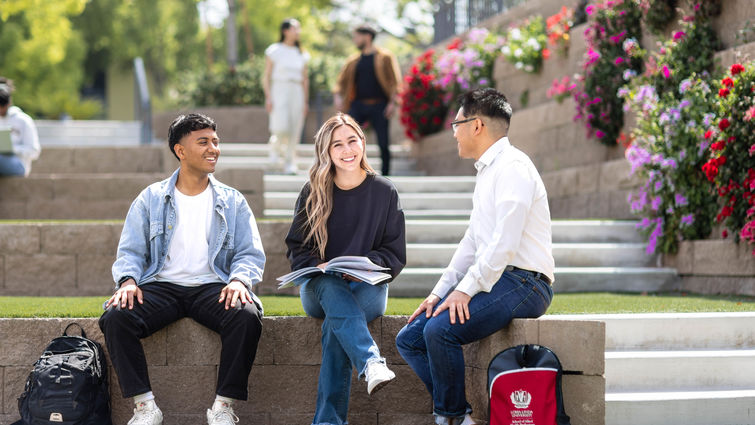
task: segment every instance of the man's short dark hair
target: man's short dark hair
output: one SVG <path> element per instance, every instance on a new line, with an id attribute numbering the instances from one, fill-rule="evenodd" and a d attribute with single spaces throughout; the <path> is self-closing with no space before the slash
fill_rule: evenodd
<path id="1" fill-rule="evenodd" d="M 374 40 L 377 35 L 377 29 L 373 26 L 369 24 L 363 23 L 365 24 L 361 24 L 354 29 L 355 33 L 370 35 L 372 40 Z"/>
<path id="2" fill-rule="evenodd" d="M 168 139 L 169 147 L 174 156 L 178 159 L 178 157 L 174 149 L 175 145 L 178 144 L 183 137 L 195 131 L 211 128 L 214 132 L 217 128 L 215 121 L 211 118 L 202 114 L 192 113 L 191 114 L 181 115 L 176 118 L 169 127 Z"/>
<path id="3" fill-rule="evenodd" d="M 460 107 L 463 108 L 463 113 L 465 117 L 470 117 L 476 115 L 480 115 L 495 119 L 504 120 L 508 127 L 512 114 L 512 108 L 504 94 L 492 88 L 485 88 L 483 89 L 477 89 L 466 93 L 460 96 L 458 100 Z"/>

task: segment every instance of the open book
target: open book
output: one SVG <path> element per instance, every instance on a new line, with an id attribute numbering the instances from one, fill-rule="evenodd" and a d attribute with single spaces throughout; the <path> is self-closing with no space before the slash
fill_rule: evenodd
<path id="1" fill-rule="evenodd" d="M 277 278 L 279 282 L 279 289 L 295 286 L 302 282 L 298 278 L 329 272 L 341 273 L 349 275 L 364 282 L 375 285 L 390 279 L 392 275 L 381 272 L 390 269 L 379 266 L 366 257 L 354 256 L 341 256 L 330 260 L 324 270 L 318 267 L 308 267 L 297 270 Z"/>

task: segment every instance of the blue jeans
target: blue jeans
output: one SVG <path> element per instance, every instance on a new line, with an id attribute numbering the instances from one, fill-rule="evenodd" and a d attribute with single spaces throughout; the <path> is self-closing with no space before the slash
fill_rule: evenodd
<path id="1" fill-rule="evenodd" d="M 21 160 L 16 156 L 12 154 L 0 154 L 0 176 L 24 176 L 26 171 L 24 166 Z"/>
<path id="2" fill-rule="evenodd" d="M 515 318 L 536 318 L 545 313 L 553 297 L 553 293 L 549 284 L 533 277 L 532 273 L 524 271 L 506 271 L 501 277 L 489 293 L 481 292 L 474 296 L 469 303 L 470 319 L 462 323 L 450 324 L 448 310 L 434 318 L 427 319 L 424 314 L 417 317 L 412 323 L 408 324 L 398 333 L 396 342 L 399 352 L 426 386 L 432 397 L 435 415 L 451 418 L 459 418 L 472 411 L 465 395 L 465 371 L 462 345 L 482 339 L 505 327 Z M 436 310 L 442 301 L 435 306 Z"/>
<path id="3" fill-rule="evenodd" d="M 367 364 L 374 361 L 384 362 L 377 345 L 370 334 L 367 325 L 371 321 L 384 314 L 387 303 L 388 285 L 372 285 L 361 282 L 349 282 L 334 274 L 327 273 L 311 279 L 301 286 L 300 291 L 302 305 L 308 316 L 324 319 L 322 326 L 322 359 L 318 383 L 318 392 L 314 424 L 328 424 L 339 425 L 346 424 L 352 372 L 352 363 L 359 372 L 360 377 L 364 374 Z"/>

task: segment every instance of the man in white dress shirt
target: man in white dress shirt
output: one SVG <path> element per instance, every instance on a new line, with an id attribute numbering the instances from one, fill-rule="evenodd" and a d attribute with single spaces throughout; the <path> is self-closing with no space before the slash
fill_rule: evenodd
<path id="1" fill-rule="evenodd" d="M 545 187 L 534 165 L 526 154 L 511 145 L 507 137 L 512 110 L 505 96 L 496 90 L 489 88 L 471 91 L 460 98 L 460 108 L 452 125 L 461 158 L 475 158 L 477 173 L 470 224 L 451 261 L 431 293 L 420 305 L 397 336 L 397 346 L 402 356 L 425 384 L 433 399 L 435 423 L 444 425 L 475 424 L 471 417 L 471 407 L 465 398 L 465 376 L 462 345 L 482 339 L 505 327 L 515 318 L 536 318 L 545 313 L 553 297 L 554 261 L 552 254 L 551 220 Z"/>

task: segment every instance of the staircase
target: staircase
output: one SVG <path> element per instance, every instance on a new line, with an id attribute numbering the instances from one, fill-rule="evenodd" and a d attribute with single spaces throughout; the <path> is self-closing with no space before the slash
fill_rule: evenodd
<path id="1" fill-rule="evenodd" d="M 695 313 L 691 314 L 651 314 L 570 316 L 566 317 L 606 321 L 606 425 L 647 425 L 670 424 L 699 425 L 742 425 L 755 423 L 755 319 L 755 313 Z"/>

